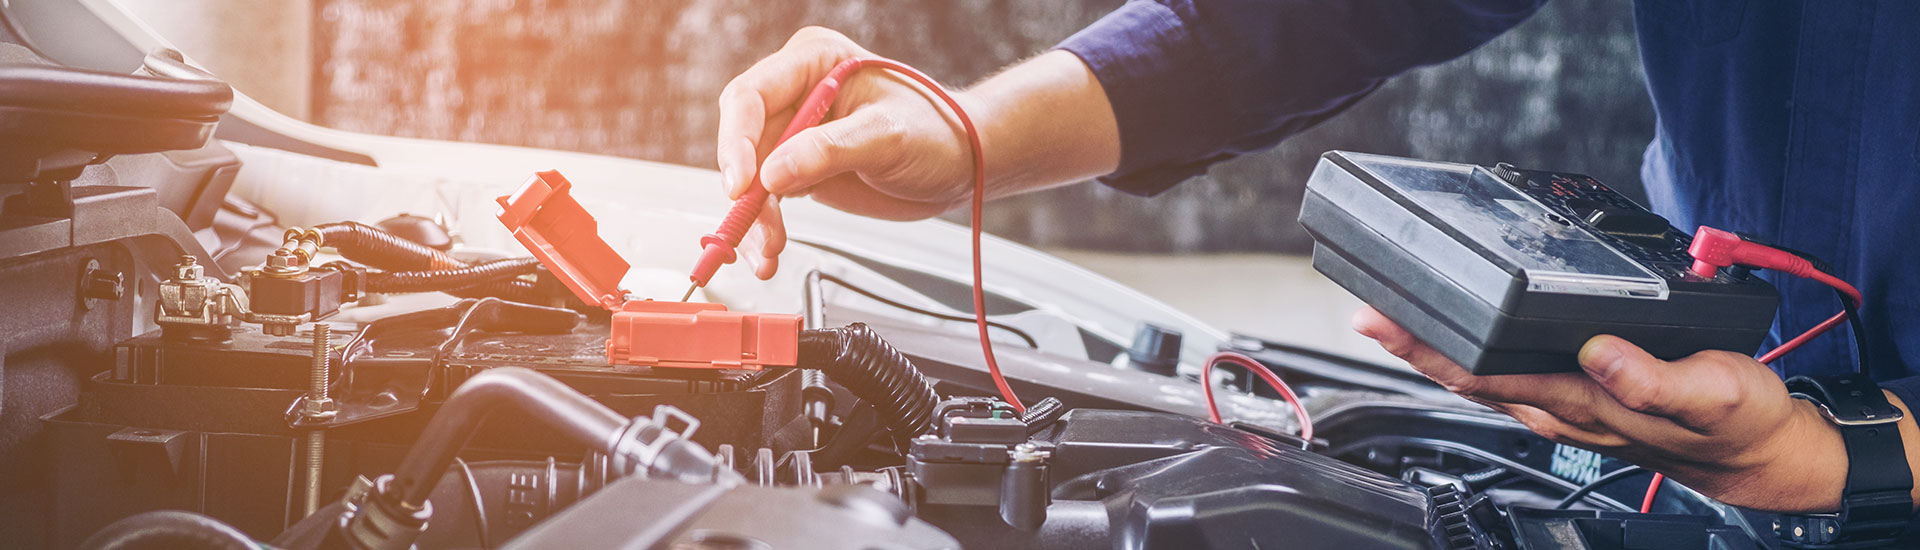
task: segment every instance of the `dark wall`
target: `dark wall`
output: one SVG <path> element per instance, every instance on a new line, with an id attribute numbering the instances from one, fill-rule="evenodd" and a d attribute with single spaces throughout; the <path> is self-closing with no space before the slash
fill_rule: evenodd
<path id="1" fill-rule="evenodd" d="M 712 167 L 716 95 L 730 77 L 779 47 L 793 30 L 810 23 L 841 30 L 878 53 L 906 61 L 949 83 L 967 83 L 1053 44 L 1119 4 L 1113 0 L 671 0 L 318 0 L 314 121 L 354 131 L 566 149 Z M 1303 183 L 1319 152 L 1342 149 L 1491 164 L 1495 161 L 1588 172 L 1620 187 L 1636 187 L 1639 154 L 1652 132 L 1651 108 L 1646 98 L 1632 31 L 1631 2 L 1616 0 L 1557 0 L 1516 30 L 1458 61 L 1405 74 L 1342 116 L 1264 152 L 1227 162 L 1157 198 L 1136 198 L 1091 183 L 1000 201 L 987 207 L 988 230 L 1029 244 L 1136 251 L 1304 251 L 1310 241 L 1295 221 Z"/>

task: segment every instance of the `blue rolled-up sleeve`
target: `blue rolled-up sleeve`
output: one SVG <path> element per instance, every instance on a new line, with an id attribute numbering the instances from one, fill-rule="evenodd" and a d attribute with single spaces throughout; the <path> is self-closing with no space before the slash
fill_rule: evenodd
<path id="1" fill-rule="evenodd" d="M 1529 17 L 1546 0 L 1133 0 L 1057 46 L 1085 60 L 1105 89 L 1118 121 L 1122 149 L 1119 169 L 1100 180 L 1123 191 L 1144 195 L 1156 194 L 1218 162 L 1246 152 L 1266 148 L 1351 106 L 1390 77 L 1411 68 L 1449 60 L 1473 49 Z"/>

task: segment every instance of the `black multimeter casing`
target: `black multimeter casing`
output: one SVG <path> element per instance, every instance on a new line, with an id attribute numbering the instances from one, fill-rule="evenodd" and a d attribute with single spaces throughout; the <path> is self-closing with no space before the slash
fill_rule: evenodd
<path id="1" fill-rule="evenodd" d="M 1586 175 L 1437 162 L 1336 151 L 1324 154 L 1310 178 L 1299 221 L 1314 238 L 1313 267 L 1449 358 L 1477 375 L 1578 371 L 1577 353 L 1587 340 L 1602 333 L 1621 337 L 1664 359 L 1675 359 L 1708 349 L 1752 354 L 1768 334 L 1780 298 L 1772 286 L 1750 274 L 1724 270 L 1711 279 L 1690 271 L 1689 234 Z"/>

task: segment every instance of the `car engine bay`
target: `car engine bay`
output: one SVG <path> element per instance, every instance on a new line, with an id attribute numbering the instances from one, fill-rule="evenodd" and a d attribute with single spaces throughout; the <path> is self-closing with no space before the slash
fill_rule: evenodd
<path id="1" fill-rule="evenodd" d="M 1651 476 L 1622 461 L 1547 441 L 1511 419 L 1456 397 L 1412 371 L 1215 330 L 1117 284 L 1008 242 L 993 244 L 987 303 L 1001 367 L 1025 407 L 1001 399 L 979 351 L 962 264 L 926 259 L 964 255 L 958 228 L 931 221 L 896 230 L 937 233 L 934 245 L 880 245 L 893 226 L 820 224 L 818 234 L 795 234 L 796 259 L 765 283 L 738 272 L 688 303 L 658 301 L 695 250 L 667 252 L 710 224 L 670 197 L 717 192 L 623 185 L 634 178 L 707 176 L 563 153 L 385 142 L 285 124 L 94 3 L 17 2 L 0 12 L 0 107 L 10 145 L 0 156 L 0 503 L 0 537 L 19 548 L 1135 548 L 1738 549 L 1771 545 L 1764 519 L 1669 483 L 1652 514 L 1634 508 Z M 1222 350 L 1247 355 L 1289 383 L 1312 418 L 1311 439 L 1279 393 L 1232 364 L 1203 381 L 1201 358 Z M 1214 384 L 1225 423 L 1209 422 L 1202 384 Z M 55 33 L 54 20 L 82 19 L 98 32 Z M 564 171 L 499 170 L 492 162 Z M 434 151 L 423 162 L 395 151 Z"/>

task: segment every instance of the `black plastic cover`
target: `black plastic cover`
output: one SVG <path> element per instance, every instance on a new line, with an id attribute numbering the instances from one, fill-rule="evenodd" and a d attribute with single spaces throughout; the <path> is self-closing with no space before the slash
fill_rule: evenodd
<path id="1" fill-rule="evenodd" d="M 1517 550 L 1744 550 L 1761 548 L 1742 529 L 1721 524 L 1710 516 L 1646 514 L 1618 512 L 1559 510 L 1513 507 L 1509 509 Z"/>
<path id="2" fill-rule="evenodd" d="M 919 514 L 952 533 L 968 548 L 1130 549 L 1347 548 L 1358 549 L 1435 548 L 1439 540 L 1427 530 L 1430 502 L 1422 488 L 1292 446 L 1297 442 L 1278 440 L 1189 417 L 1149 412 L 1076 409 L 1035 439 L 1034 444 L 1052 448 L 1047 474 L 1054 482 L 1046 520 L 1036 532 L 1007 528 L 991 507 L 922 507 Z"/>

